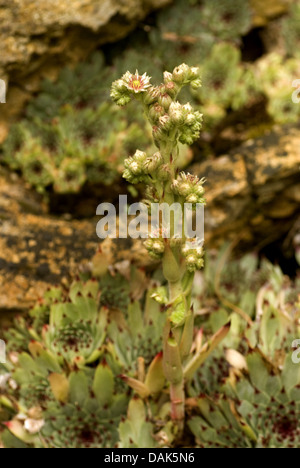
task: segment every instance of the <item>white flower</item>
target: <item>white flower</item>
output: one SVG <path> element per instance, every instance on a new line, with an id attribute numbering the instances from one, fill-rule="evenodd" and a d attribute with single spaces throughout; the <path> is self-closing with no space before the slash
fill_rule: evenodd
<path id="1" fill-rule="evenodd" d="M 151 86 L 150 82 L 150 78 L 145 72 L 143 75 L 139 75 L 138 69 L 135 74 L 135 75 L 131 74 L 129 71 L 124 74 L 122 78 L 122 80 L 124 83 L 127 89 L 136 93 L 144 92 Z"/>

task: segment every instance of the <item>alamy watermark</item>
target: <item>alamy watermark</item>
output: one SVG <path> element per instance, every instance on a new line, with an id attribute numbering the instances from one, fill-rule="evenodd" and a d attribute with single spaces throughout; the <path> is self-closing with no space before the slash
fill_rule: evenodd
<path id="1" fill-rule="evenodd" d="M 5 364 L 6 362 L 6 345 L 4 341 L 2 340 L 0 340 L 0 363 Z"/>
<path id="2" fill-rule="evenodd" d="M 292 362 L 295 364 L 299 364 L 300 362 L 300 339 L 295 339 L 292 343 L 292 347 L 294 350 L 292 354 Z"/>
<path id="3" fill-rule="evenodd" d="M 136 239 L 159 238 L 197 239 L 198 243 L 203 243 L 204 239 L 204 205 L 199 203 L 194 205 L 189 203 L 182 204 L 178 203 L 174 203 L 170 205 L 166 203 L 153 203 L 149 204 L 141 203 L 136 203 L 129 205 L 127 195 L 119 195 L 119 212 L 117 218 L 117 209 L 112 203 L 102 203 L 97 208 L 96 215 L 103 217 L 97 224 L 96 232 L 100 239 L 113 238 L 129 238 Z"/>
<path id="4" fill-rule="evenodd" d="M 292 99 L 293 103 L 298 104 L 300 103 L 300 79 L 297 79 L 292 82 L 292 87 L 297 89 L 293 92 L 292 96 Z"/>
<path id="5" fill-rule="evenodd" d="M 6 95 L 7 91 L 6 84 L 4 80 L 0 79 L 0 103 L 6 103 Z"/>

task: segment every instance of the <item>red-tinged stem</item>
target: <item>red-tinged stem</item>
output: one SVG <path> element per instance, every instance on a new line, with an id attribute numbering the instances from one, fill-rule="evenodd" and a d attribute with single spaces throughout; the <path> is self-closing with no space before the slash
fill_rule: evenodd
<path id="1" fill-rule="evenodd" d="M 179 430 L 179 433 L 183 431 L 185 415 L 185 399 L 184 384 L 183 380 L 178 383 L 170 385 L 171 410 L 171 415 L 172 419 L 176 424 Z"/>

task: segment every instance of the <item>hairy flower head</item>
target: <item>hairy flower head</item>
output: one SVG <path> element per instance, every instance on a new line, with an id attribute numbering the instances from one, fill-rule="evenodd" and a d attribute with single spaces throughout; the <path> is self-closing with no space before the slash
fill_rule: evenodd
<path id="1" fill-rule="evenodd" d="M 123 75 L 122 80 L 128 90 L 137 94 L 138 93 L 144 92 L 151 86 L 150 82 L 150 78 L 145 72 L 143 75 L 139 75 L 139 73 L 137 69 L 134 75 L 129 72 L 127 72 Z"/>

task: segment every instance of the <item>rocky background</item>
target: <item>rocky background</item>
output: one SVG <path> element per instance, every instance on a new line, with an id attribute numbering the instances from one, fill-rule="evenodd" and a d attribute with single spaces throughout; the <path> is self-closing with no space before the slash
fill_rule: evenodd
<path id="1" fill-rule="evenodd" d="M 1 0 L 0 5 L 0 29 L 1 33 L 0 52 L 0 76 L 9 84 L 8 105 L 1 109 L 0 124 L 0 141 L 4 139 L 8 131 L 9 123 L 20 115 L 26 103 L 39 88 L 40 81 L 45 77 L 55 78 L 61 68 L 67 64 L 71 65 L 87 58 L 90 53 L 102 44 L 113 42 L 122 38 L 135 28 L 138 23 L 152 10 L 163 7 L 168 4 L 170 0 L 76 0 L 71 3 L 59 0 Z"/>

